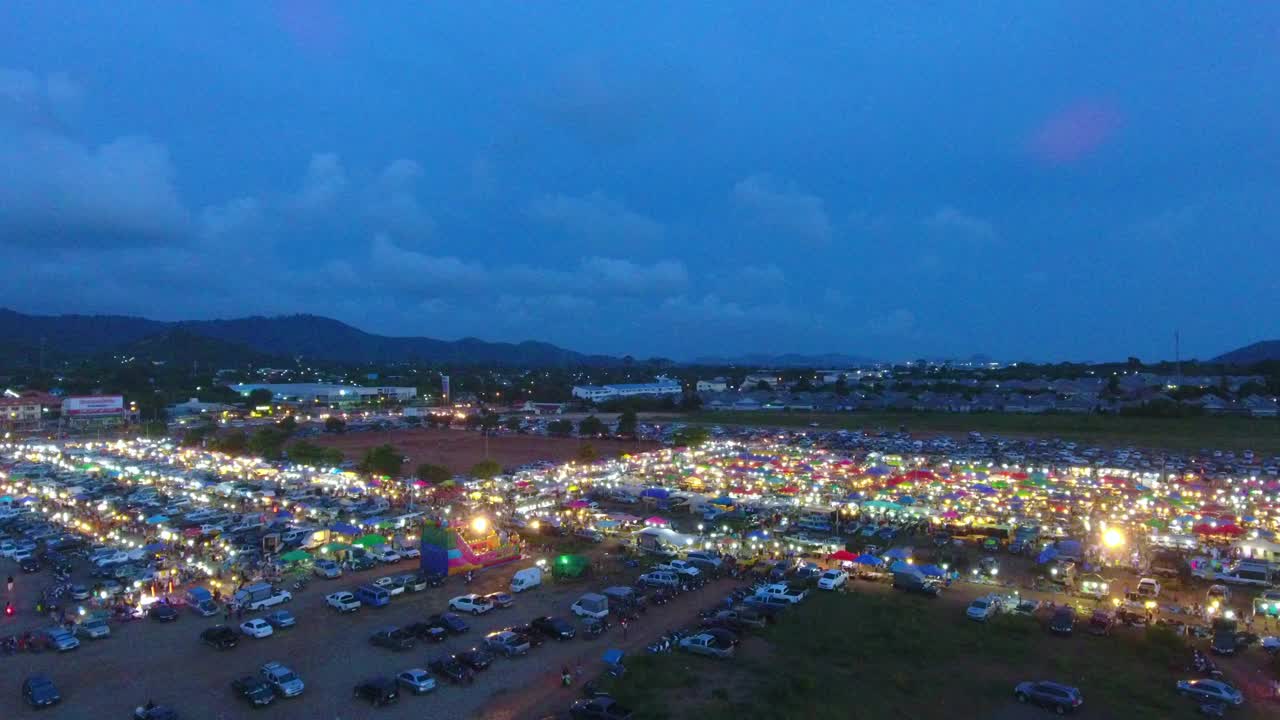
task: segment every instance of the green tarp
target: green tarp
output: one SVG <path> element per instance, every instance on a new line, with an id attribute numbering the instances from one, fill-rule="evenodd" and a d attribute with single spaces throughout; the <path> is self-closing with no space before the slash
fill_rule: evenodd
<path id="1" fill-rule="evenodd" d="M 286 553 L 281 556 L 282 561 L 290 563 L 306 561 L 312 559 L 311 555 L 305 551 L 301 550 L 296 550 Z"/>
<path id="2" fill-rule="evenodd" d="M 387 544 L 387 540 L 384 536 L 377 534 L 367 534 L 354 541 L 354 544 L 367 548 L 375 547 L 381 545 Z"/>

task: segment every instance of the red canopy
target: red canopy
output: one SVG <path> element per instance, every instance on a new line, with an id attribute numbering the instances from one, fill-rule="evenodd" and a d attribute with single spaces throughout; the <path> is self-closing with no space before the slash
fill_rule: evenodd
<path id="1" fill-rule="evenodd" d="M 839 561 L 854 561 L 857 557 L 857 555 L 846 550 L 840 550 L 829 555 L 827 559 Z"/>

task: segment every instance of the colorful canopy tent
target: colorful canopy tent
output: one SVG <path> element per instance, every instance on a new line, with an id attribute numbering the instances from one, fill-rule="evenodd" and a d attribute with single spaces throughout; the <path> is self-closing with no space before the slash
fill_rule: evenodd
<path id="1" fill-rule="evenodd" d="M 349 551 L 353 548 L 350 545 L 338 542 L 331 542 L 321 546 L 319 550 L 321 554 L 331 555 L 335 555 Z"/>
<path id="2" fill-rule="evenodd" d="M 643 490 L 640 494 L 641 497 L 652 497 L 656 499 L 666 499 L 670 495 L 669 491 L 664 488 L 658 487 L 653 487 Z"/>
<path id="3" fill-rule="evenodd" d="M 947 572 L 940 567 L 932 564 L 918 566 L 917 569 L 922 575 L 929 577 L 943 577 Z"/>
<path id="4" fill-rule="evenodd" d="M 896 547 L 889 550 L 885 553 L 885 557 L 898 560 L 905 560 L 911 556 L 911 549 L 902 547 Z"/>
<path id="5" fill-rule="evenodd" d="M 878 566 L 883 565 L 884 561 L 880 558 L 869 554 L 862 554 L 857 557 L 854 562 L 861 565 Z"/>
<path id="6" fill-rule="evenodd" d="M 293 550 L 280 556 L 281 561 L 288 563 L 294 563 L 307 561 L 312 559 L 311 553 L 301 550 Z"/>
<path id="7" fill-rule="evenodd" d="M 353 544 L 368 548 L 384 545 L 387 543 L 385 536 L 377 534 L 367 534 L 354 541 Z"/>
<path id="8" fill-rule="evenodd" d="M 832 553 L 828 556 L 828 559 L 843 562 L 852 562 L 857 559 L 857 555 L 847 550 L 839 550 L 839 551 Z"/>
<path id="9" fill-rule="evenodd" d="M 666 527 L 670 525 L 670 522 L 664 518 L 657 516 L 652 516 L 644 520 L 644 524 L 653 527 Z"/>
<path id="10" fill-rule="evenodd" d="M 359 533 L 360 529 L 357 527 L 348 523 L 338 522 L 329 526 L 328 530 L 333 533 L 353 536 Z"/>

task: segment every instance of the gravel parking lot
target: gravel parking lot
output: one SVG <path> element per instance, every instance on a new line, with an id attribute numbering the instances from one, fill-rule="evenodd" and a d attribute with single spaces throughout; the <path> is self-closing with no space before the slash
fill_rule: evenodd
<path id="1" fill-rule="evenodd" d="M 85 640 L 79 649 L 65 653 L 25 653 L 0 658 L 9 668 L 4 683 L 6 717 L 77 718 L 128 718 L 133 708 L 150 700 L 175 707 L 184 718 L 237 718 L 253 711 L 230 691 L 230 681 L 274 659 L 292 667 L 308 685 L 301 697 L 278 700 L 261 714 L 279 718 L 321 719 L 437 717 L 462 718 L 475 716 L 497 696 L 505 696 L 492 718 L 528 717 L 522 695 L 529 694 L 529 706 L 546 703 L 547 693 L 564 692 L 566 707 L 571 696 L 557 687 L 560 667 L 582 665 L 587 675 L 600 671 L 599 658 L 604 649 L 622 644 L 618 627 L 595 640 L 549 641 L 524 658 L 500 658 L 469 687 L 453 687 L 442 681 L 434 693 L 418 697 L 404 695 L 397 706 L 376 709 L 352 697 L 353 684 L 368 675 L 390 675 L 411 667 L 425 667 L 428 659 L 448 650 L 462 650 L 479 643 L 486 632 L 547 613 L 571 618 L 567 607 L 582 593 L 606 584 L 602 579 L 544 586 L 517 596 L 514 606 L 468 620 L 472 630 L 438 645 L 419 645 L 401 653 L 371 645 L 367 638 L 380 626 L 407 624 L 445 610 L 448 598 L 465 593 L 504 590 L 519 563 L 485 572 L 470 586 L 452 577 L 444 587 L 398 596 L 385 608 L 364 608 L 351 616 L 339 616 L 325 605 L 323 595 L 387 574 L 414 570 L 414 560 L 326 581 L 315 579 L 285 607 L 297 616 L 298 625 L 261 640 L 246 638 L 233 650 L 219 652 L 199 642 L 199 631 L 223 621 L 221 617 L 204 619 L 185 609 L 177 623 L 164 624 L 138 620 L 112 626 L 112 637 L 97 641 Z M 665 626 L 667 616 L 680 623 L 716 592 L 709 587 L 661 608 L 654 608 L 630 633 L 626 646 L 637 647 Z M 61 705 L 35 712 L 19 699 L 21 682 L 32 672 L 50 675 L 63 695 Z M 609 583 L 629 581 L 618 574 Z"/>

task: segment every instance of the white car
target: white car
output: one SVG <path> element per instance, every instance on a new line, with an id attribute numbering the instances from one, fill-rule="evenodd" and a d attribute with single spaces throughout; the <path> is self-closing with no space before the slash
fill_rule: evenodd
<path id="1" fill-rule="evenodd" d="M 985 596 L 974 600 L 966 610 L 966 615 L 970 619 L 984 622 L 997 613 L 1001 602 L 996 598 L 992 596 Z"/>
<path id="2" fill-rule="evenodd" d="M 392 596 L 401 595 L 405 590 L 404 583 L 397 577 L 387 576 L 377 579 L 372 583 L 376 586 L 385 589 Z"/>
<path id="3" fill-rule="evenodd" d="M 436 688 L 436 683 L 434 677 L 427 670 L 419 668 L 413 668 L 401 672 L 397 674 L 396 679 L 398 684 L 409 689 L 413 694 L 424 694 L 432 691 Z"/>
<path id="4" fill-rule="evenodd" d="M 1239 690 L 1224 682 L 1211 679 L 1194 679 L 1185 681 L 1178 681 L 1177 689 L 1180 694 L 1202 700 L 1206 700 L 1226 703 L 1232 705 L 1241 705 L 1245 699 Z"/>
<path id="5" fill-rule="evenodd" d="M 419 548 L 415 547 L 403 547 L 398 551 L 402 557 L 408 559 L 419 558 L 421 554 Z"/>
<path id="6" fill-rule="evenodd" d="M 375 554 L 375 558 L 379 561 L 385 564 L 391 564 L 396 563 L 402 560 L 402 555 L 394 549 L 385 547 L 378 550 Z"/>
<path id="7" fill-rule="evenodd" d="M 676 573 L 684 578 L 691 579 L 697 578 L 702 573 L 699 569 L 687 561 L 683 560 L 672 560 L 666 563 L 658 565 L 656 569 L 660 570 L 664 570 Z"/>
<path id="8" fill-rule="evenodd" d="M 263 619 L 259 618 L 255 618 L 246 621 L 240 624 L 240 629 L 243 634 L 255 638 L 263 638 L 270 637 L 273 633 L 273 628 L 270 623 Z"/>
<path id="9" fill-rule="evenodd" d="M 469 594 L 456 597 L 449 601 L 449 608 L 457 612 L 468 612 L 476 615 L 480 615 L 493 609 L 495 605 L 482 596 L 475 594 Z"/>
<path id="10" fill-rule="evenodd" d="M 819 578 L 817 585 L 818 589 L 829 590 L 834 590 L 844 586 L 847 582 L 848 574 L 842 570 L 832 569 L 823 573 Z"/>
<path id="11" fill-rule="evenodd" d="M 326 595 L 326 604 L 341 613 L 355 612 L 361 608 L 361 602 L 351 592 L 342 591 Z"/>
<path id="12" fill-rule="evenodd" d="M 8 558 L 12 556 L 16 549 L 16 544 L 11 540 L 8 539 L 0 541 L 0 556 Z"/>

